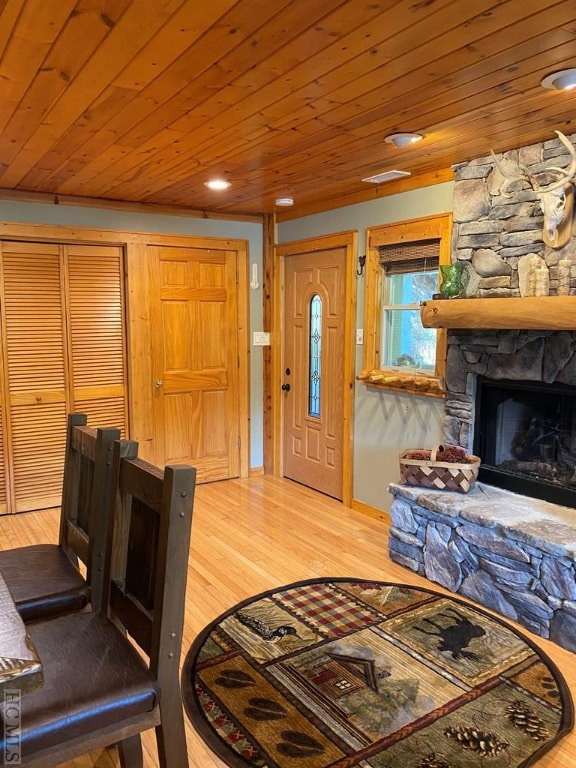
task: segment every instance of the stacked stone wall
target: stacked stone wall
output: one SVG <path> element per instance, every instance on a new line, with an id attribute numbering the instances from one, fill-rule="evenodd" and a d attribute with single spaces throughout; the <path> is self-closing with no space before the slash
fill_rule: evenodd
<path id="1" fill-rule="evenodd" d="M 562 258 L 572 261 L 570 294 L 576 294 L 576 238 L 572 237 L 564 247 L 555 249 L 545 244 L 543 238 L 543 216 L 536 193 L 529 185 L 516 182 L 509 186 L 509 197 L 501 192 L 505 180 L 496 166 L 492 155 L 455 166 L 455 183 L 453 205 L 453 226 L 452 260 L 466 264 L 468 272 L 467 296 L 488 297 L 508 297 L 526 295 L 528 267 L 531 256 L 537 255 L 543 258 L 549 270 L 551 295 L 556 295 L 558 284 L 558 263 Z M 510 151 L 496 157 L 503 163 L 513 161 L 525 167 L 532 173 L 537 173 L 551 165 L 563 168 L 569 164 L 570 158 L 563 144 L 556 138 L 549 141 Z M 576 135 L 568 137 L 576 146 Z"/>
<path id="2" fill-rule="evenodd" d="M 509 197 L 501 192 L 505 181 L 491 155 L 456 166 L 453 211 L 452 261 L 466 264 L 468 277 L 466 296 L 479 298 L 523 296 L 527 291 L 529 262 L 535 254 L 543 259 L 548 267 L 550 279 L 550 294 L 556 294 L 558 285 L 558 262 L 566 258 L 572 262 L 570 294 L 576 294 L 576 216 L 573 217 L 573 235 L 564 247 L 555 249 L 545 244 L 543 238 L 543 216 L 534 189 L 517 181 L 509 186 Z M 475 385 L 477 374 L 494 379 L 523 380 L 576 385 L 576 331 L 449 331 L 447 335 L 446 391 L 444 423 L 444 442 L 460 445 L 469 451 L 473 451 Z M 522 148 L 496 156 L 501 164 L 512 161 L 535 174 L 552 165 L 563 168 L 569 164 L 571 158 L 559 138 Z M 576 134 L 567 138 L 576 145 Z"/>

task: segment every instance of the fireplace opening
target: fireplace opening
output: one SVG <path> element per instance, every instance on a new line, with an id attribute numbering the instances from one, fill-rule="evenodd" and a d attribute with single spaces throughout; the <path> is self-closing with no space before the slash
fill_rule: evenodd
<path id="1" fill-rule="evenodd" d="M 474 440 L 474 453 L 482 459 L 478 479 L 484 482 L 525 495 L 569 506 L 576 506 L 576 387 L 556 383 L 552 384 L 530 381 L 493 380 L 478 376 L 477 381 Z"/>

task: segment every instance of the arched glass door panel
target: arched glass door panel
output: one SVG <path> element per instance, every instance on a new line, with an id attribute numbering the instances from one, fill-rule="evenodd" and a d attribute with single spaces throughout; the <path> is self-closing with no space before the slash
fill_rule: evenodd
<path id="1" fill-rule="evenodd" d="M 309 340 L 309 417 L 320 418 L 321 393 L 321 358 L 322 336 L 322 298 L 317 294 L 312 296 L 310 303 L 309 327 L 310 331 Z"/>

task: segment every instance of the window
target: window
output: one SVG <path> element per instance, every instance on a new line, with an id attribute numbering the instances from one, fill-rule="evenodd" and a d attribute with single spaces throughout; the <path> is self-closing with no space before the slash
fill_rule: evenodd
<path id="1" fill-rule="evenodd" d="M 309 417 L 320 418 L 321 362 L 322 322 L 322 300 L 320 296 L 315 293 L 310 302 L 310 309 L 309 326 L 310 330 L 309 347 Z"/>
<path id="2" fill-rule="evenodd" d="M 445 366 L 445 331 L 423 328 L 420 318 L 420 302 L 431 299 L 438 290 L 438 264 L 449 263 L 450 216 L 444 215 L 369 230 L 366 275 L 365 308 L 365 338 L 363 371 L 359 376 L 367 385 L 398 389 L 433 396 L 442 396 L 444 389 L 443 375 Z"/>
<path id="3" fill-rule="evenodd" d="M 434 375 L 435 369 L 437 333 L 435 329 L 423 328 L 420 319 L 420 302 L 430 298 L 438 289 L 439 240 L 381 247 L 379 260 L 382 270 L 382 291 L 383 301 L 381 309 L 382 326 L 380 331 L 381 345 L 381 364 L 386 367 L 410 368 Z"/>

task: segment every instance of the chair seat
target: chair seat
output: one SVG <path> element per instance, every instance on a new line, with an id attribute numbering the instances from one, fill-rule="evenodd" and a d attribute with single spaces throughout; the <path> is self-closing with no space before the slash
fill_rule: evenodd
<path id="1" fill-rule="evenodd" d="M 158 688 L 140 655 L 115 625 L 101 613 L 86 612 L 69 615 L 31 625 L 28 632 L 41 659 L 44 676 L 43 686 L 22 695 L 21 749 L 23 763 L 32 762 L 35 754 L 54 747 L 61 747 L 72 740 L 89 736 L 100 729 L 111 727 L 132 717 L 139 717 L 153 711 L 158 702 Z M 2 740 L 1 748 L 4 755 L 4 744 Z"/>
<path id="2" fill-rule="evenodd" d="M 9 550 L 0 551 L 0 570 L 19 611 L 24 621 L 27 622 L 81 610 L 88 604 L 90 597 L 90 588 L 57 544 L 41 544 Z"/>

